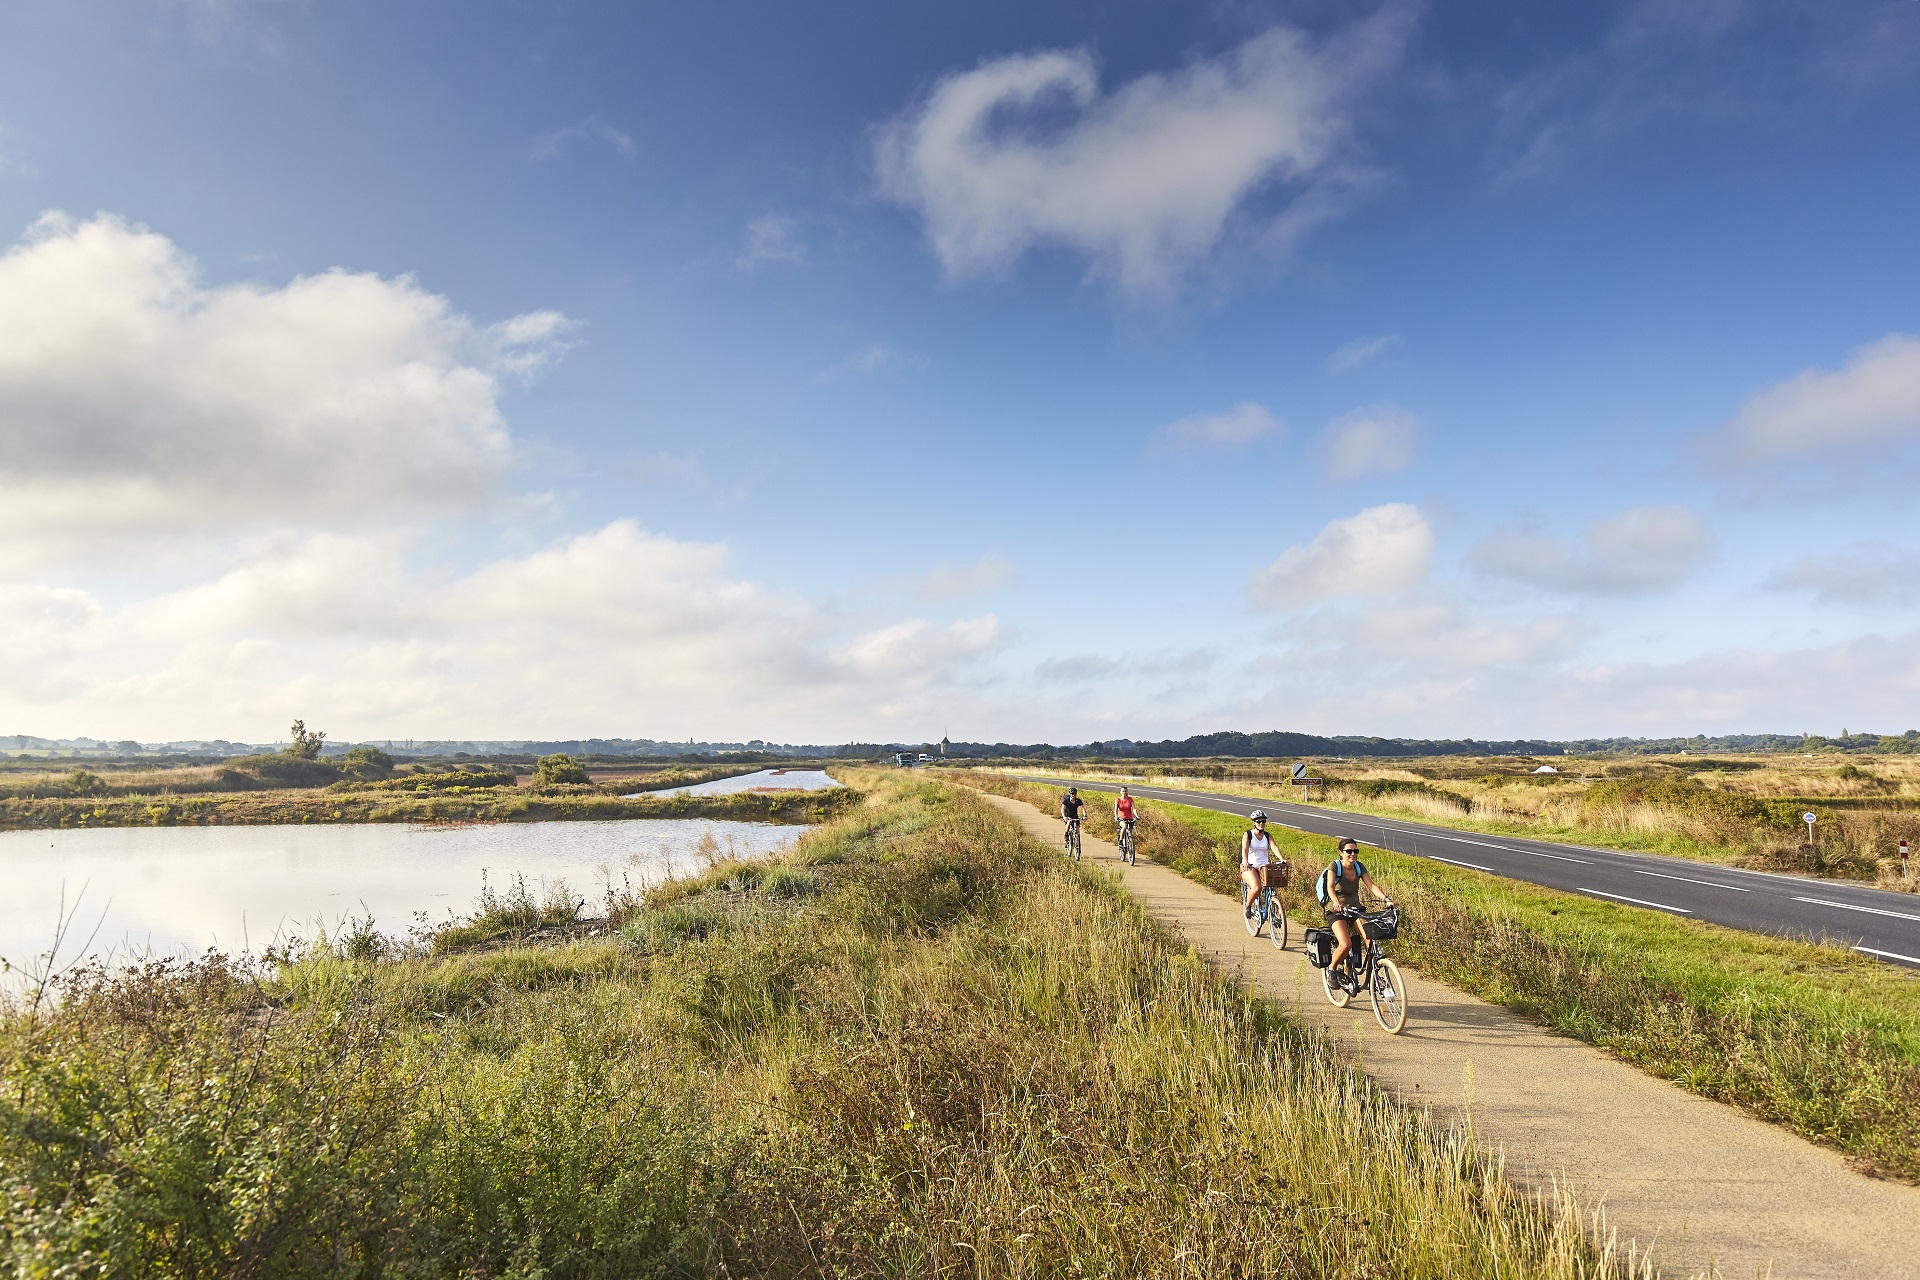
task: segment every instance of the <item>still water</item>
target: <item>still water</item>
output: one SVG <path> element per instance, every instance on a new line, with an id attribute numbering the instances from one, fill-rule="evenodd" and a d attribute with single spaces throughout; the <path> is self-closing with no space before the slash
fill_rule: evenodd
<path id="1" fill-rule="evenodd" d="M 343 918 L 372 916 L 383 933 L 404 935 L 420 911 L 436 921 L 471 911 L 484 880 L 503 890 L 520 873 L 535 893 L 560 880 L 594 912 L 607 879 L 639 886 L 697 867 L 708 854 L 765 855 L 793 844 L 803 827 L 702 820 L 567 821 L 436 827 L 391 824 L 88 829 L 0 833 L 0 953 L 19 967 L 50 948 L 64 896 L 70 912 L 78 902 L 62 963 L 83 947 L 104 958 L 200 951 L 208 947 L 257 953 L 276 940 L 334 929 Z"/>
<path id="2" fill-rule="evenodd" d="M 634 798 L 645 795 L 718 795 L 744 792 L 803 791 L 825 790 L 842 786 L 823 770 L 790 768 L 765 770 L 688 786 L 669 788 L 654 792 L 635 793 L 623 798 Z"/>

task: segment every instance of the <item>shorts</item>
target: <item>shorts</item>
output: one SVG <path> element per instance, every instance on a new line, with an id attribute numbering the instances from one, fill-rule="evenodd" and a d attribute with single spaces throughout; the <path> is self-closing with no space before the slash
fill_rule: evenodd
<path id="1" fill-rule="evenodd" d="M 1347 919 L 1343 909 L 1325 908 L 1324 913 L 1327 924 L 1331 927 L 1334 922 Z"/>

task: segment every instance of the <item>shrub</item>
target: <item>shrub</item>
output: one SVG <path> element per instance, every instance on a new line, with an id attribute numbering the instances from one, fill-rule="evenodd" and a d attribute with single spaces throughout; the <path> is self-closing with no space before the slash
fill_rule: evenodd
<path id="1" fill-rule="evenodd" d="M 347 751 L 339 763 L 349 776 L 356 778 L 385 778 L 394 770 L 394 760 L 388 753 L 370 746 L 358 746 Z"/>
<path id="2" fill-rule="evenodd" d="M 538 758 L 533 778 L 534 786 L 578 785 L 589 783 L 589 778 L 586 771 L 573 756 L 566 754 L 557 754 Z"/>
<path id="3" fill-rule="evenodd" d="M 295 719 L 290 727 L 291 742 L 284 750 L 284 754 L 294 759 L 313 761 L 320 757 L 327 736 L 325 732 L 308 732 L 302 719 Z"/>

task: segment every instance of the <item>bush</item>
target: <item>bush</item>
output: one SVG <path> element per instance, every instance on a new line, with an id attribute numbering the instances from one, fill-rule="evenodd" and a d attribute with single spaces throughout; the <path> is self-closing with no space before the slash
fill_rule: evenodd
<path id="1" fill-rule="evenodd" d="M 225 762 L 220 775 L 221 781 L 235 789 L 316 788 L 327 786 L 340 779 L 341 771 L 331 763 L 280 754 L 233 758 Z"/>
<path id="2" fill-rule="evenodd" d="M 339 764 L 350 777 L 375 779 L 388 777 L 394 769 L 394 760 L 388 753 L 370 746 L 359 746 L 346 751 Z"/>
<path id="3" fill-rule="evenodd" d="M 581 785 L 590 782 L 586 771 L 572 755 L 557 754 L 539 758 L 533 777 L 533 785 L 540 786 Z"/>

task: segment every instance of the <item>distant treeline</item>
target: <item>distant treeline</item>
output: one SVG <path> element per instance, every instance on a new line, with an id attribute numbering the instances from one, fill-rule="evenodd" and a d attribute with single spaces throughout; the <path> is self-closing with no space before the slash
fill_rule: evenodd
<path id="1" fill-rule="evenodd" d="M 1909 730 L 1900 736 L 1850 732 L 1833 738 L 1821 735 L 1746 734 L 1673 738 L 1595 738 L 1572 740 L 1399 739 L 1365 736 L 1323 736 L 1277 730 L 1257 733 L 1223 732 L 1146 743 L 1122 739 L 1075 746 L 997 743 L 948 743 L 945 753 L 949 758 L 1120 759 L 1323 757 L 1393 757 L 1514 755 L 1544 757 L 1572 754 L 1688 754 L 1829 751 L 1892 754 L 1920 754 L 1920 730 Z M 845 757 L 868 757 L 898 750 L 933 751 L 936 744 L 890 744 L 864 743 L 838 747 L 835 754 Z"/>

